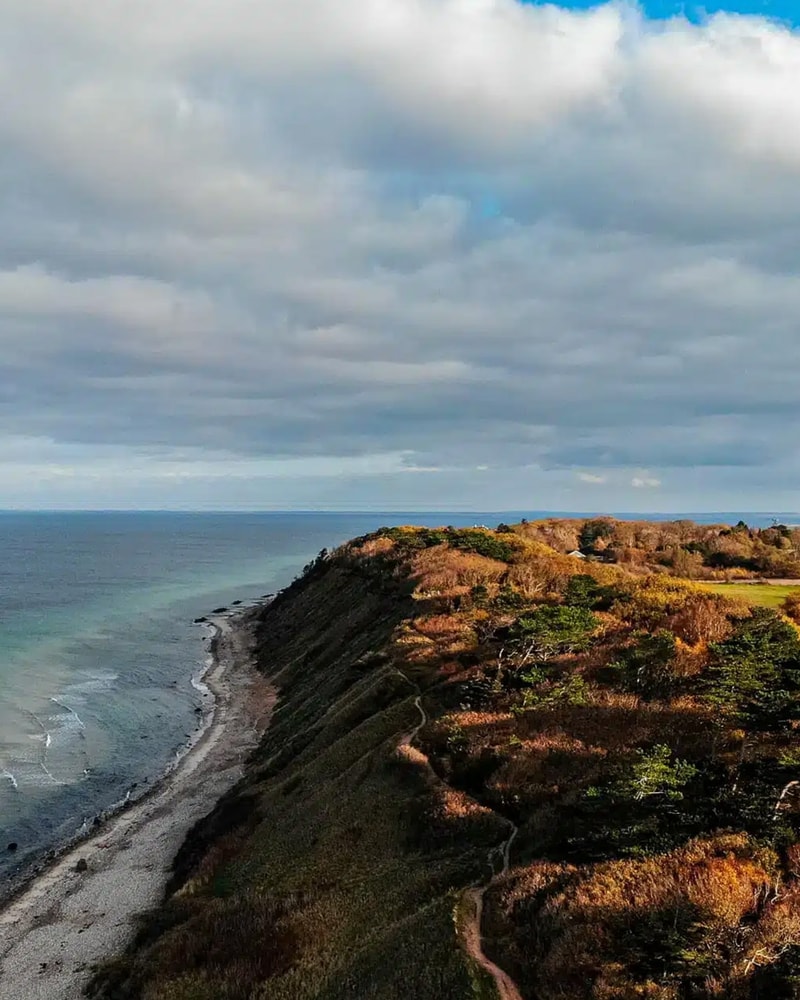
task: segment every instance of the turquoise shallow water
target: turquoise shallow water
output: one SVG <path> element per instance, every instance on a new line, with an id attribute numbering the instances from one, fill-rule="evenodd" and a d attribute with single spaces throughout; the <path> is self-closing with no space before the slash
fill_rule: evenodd
<path id="1" fill-rule="evenodd" d="M 45 850 L 72 836 L 95 815 L 159 777 L 197 726 L 202 693 L 193 685 L 205 662 L 204 632 L 191 622 L 217 606 L 256 599 L 287 584 L 318 551 L 386 523 L 473 524 L 476 514 L 237 514 L 119 513 L 30 514 L 0 513 L 0 878 L 7 879 Z M 14 854 L 5 849 L 13 841 L 20 846 Z"/>

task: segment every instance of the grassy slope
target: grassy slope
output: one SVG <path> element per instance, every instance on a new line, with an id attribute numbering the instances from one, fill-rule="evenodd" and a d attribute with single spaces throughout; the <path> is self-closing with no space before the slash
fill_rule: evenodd
<path id="1" fill-rule="evenodd" d="M 95 987 L 103 996 L 180 1000 L 232 1000 L 247 997 L 335 1000 L 355 995 L 383 1000 L 472 996 L 472 970 L 454 943 L 455 892 L 484 874 L 486 853 L 504 832 L 491 816 L 448 815 L 425 763 L 397 751 L 401 735 L 417 722 L 416 686 L 403 678 L 385 656 L 369 654 L 384 647 L 409 607 L 400 593 L 381 594 L 373 581 L 332 569 L 294 589 L 265 614 L 260 631 L 259 659 L 282 687 L 280 709 L 247 779 L 194 834 L 179 858 L 171 898 L 146 926 L 133 953 L 104 970 Z"/>
<path id="2" fill-rule="evenodd" d="M 781 608 L 788 597 L 800 593 L 800 587 L 789 585 L 767 584 L 708 584 L 709 589 L 715 592 L 731 598 L 744 601 L 752 605 L 774 608 Z"/>
<path id="3" fill-rule="evenodd" d="M 128 1000 L 308 1000 L 494 997 L 494 987 L 463 958 L 456 929 L 464 917 L 463 888 L 487 876 L 486 853 L 506 836 L 508 818 L 520 826 L 510 872 L 492 885 L 485 904 L 486 949 L 531 1000 L 713 1000 L 787 1000 L 800 994 L 800 803 L 789 793 L 775 810 L 781 789 L 800 774 L 795 732 L 800 719 L 800 649 L 794 627 L 778 615 L 751 622 L 747 606 L 692 584 L 563 557 L 522 529 L 515 533 L 395 530 L 353 543 L 317 567 L 262 614 L 259 659 L 282 690 L 281 708 L 245 780 L 194 832 L 178 860 L 170 898 L 145 926 L 135 948 L 98 977 L 97 995 Z M 514 638 L 538 612 L 577 607 L 572 577 L 592 575 L 592 632 L 586 642 L 524 659 Z M 420 691 L 429 719 L 413 749 L 403 739 L 419 720 L 414 700 Z M 732 650 L 745 650 L 743 664 L 719 679 Z M 761 681 L 747 689 L 748 670 Z M 773 687 L 780 699 L 758 698 Z"/>

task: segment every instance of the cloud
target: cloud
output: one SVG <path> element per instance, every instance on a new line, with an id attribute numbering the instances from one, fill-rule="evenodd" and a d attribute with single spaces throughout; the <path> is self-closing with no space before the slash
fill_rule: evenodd
<path id="1" fill-rule="evenodd" d="M 644 472 L 639 475 L 635 476 L 631 479 L 631 486 L 638 489 L 653 489 L 661 486 L 661 480 L 652 476 L 648 472 Z"/>
<path id="2" fill-rule="evenodd" d="M 178 463 L 196 498 L 257 498 L 266 475 L 284 503 L 307 502 L 316 481 L 337 502 L 459 503 L 558 506 L 571 486 L 607 483 L 612 503 L 665 481 L 664 500 L 679 505 L 721 504 L 734 491 L 751 506 L 800 486 L 800 465 L 792 431 L 800 348 L 796 333 L 800 286 L 795 270 L 800 234 L 800 35 L 766 19 L 717 15 L 696 26 L 680 18 L 655 24 L 621 3 L 577 11 L 505 0 L 311 0 L 253 5 L 247 0 L 118 0 L 6 0 L 0 52 L 0 86 L 20 96 L 0 106 L 0 418 L 0 441 L 49 441 L 51 469 L 69 469 L 74 448 L 92 465 L 84 503 L 108 488 L 121 464 L 137 469 L 143 495 L 165 504 L 164 453 L 193 456 Z M 12 447 L 0 452 L 7 502 L 40 502 L 58 491 L 24 494 L 24 462 Z"/>

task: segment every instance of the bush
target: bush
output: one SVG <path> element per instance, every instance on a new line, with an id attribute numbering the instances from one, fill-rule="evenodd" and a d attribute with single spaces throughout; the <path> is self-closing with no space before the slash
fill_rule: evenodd
<path id="1" fill-rule="evenodd" d="M 596 617 L 587 609 L 562 605 L 540 607 L 519 618 L 512 630 L 512 645 L 520 666 L 530 662 L 545 662 L 557 655 L 577 652 L 587 648 L 598 625 Z"/>
<path id="2" fill-rule="evenodd" d="M 573 673 L 550 685 L 528 689 L 524 691 L 521 701 L 512 707 L 512 712 L 516 715 L 539 708 L 551 708 L 564 705 L 585 705 L 588 701 L 588 688 L 583 678 L 579 674 Z"/>
<path id="3" fill-rule="evenodd" d="M 738 717 L 759 728 L 771 728 L 775 723 L 797 716 L 796 692 L 800 686 L 800 640 L 796 630 L 777 613 L 767 608 L 756 608 L 750 617 L 740 621 L 730 638 L 710 646 L 712 657 L 707 697 L 724 715 Z"/>
<path id="4" fill-rule="evenodd" d="M 512 560 L 518 551 L 516 547 L 508 541 L 499 538 L 493 533 L 477 529 L 461 529 L 449 532 L 445 540 L 455 548 L 471 552 L 504 562 L 508 562 Z"/>
<path id="5" fill-rule="evenodd" d="M 639 632 L 634 634 L 635 644 L 624 652 L 619 664 L 624 687 L 647 698 L 664 697 L 670 693 L 675 681 L 673 668 L 677 653 L 677 646 L 675 636 L 667 630 L 660 630 L 653 634 Z"/>
<path id="6" fill-rule="evenodd" d="M 604 789 L 590 788 L 587 792 L 590 798 L 600 798 L 608 796 L 618 801 L 633 801 L 638 802 L 652 798 L 661 798 L 666 801 L 679 801 L 683 799 L 683 788 L 697 775 L 697 768 L 688 762 L 673 758 L 673 752 L 667 744 L 659 744 L 648 750 L 640 749 L 636 750 L 636 758 L 629 771 Z"/>
<path id="7" fill-rule="evenodd" d="M 576 574 L 569 579 L 565 590 L 564 603 L 570 606 L 596 610 L 605 610 L 609 608 L 616 596 L 615 588 L 601 585 L 593 576 L 586 574 Z"/>
<path id="8" fill-rule="evenodd" d="M 796 623 L 800 623 L 800 590 L 788 595 L 785 600 L 782 606 L 782 612 Z"/>
<path id="9" fill-rule="evenodd" d="M 524 607 L 528 603 L 523 594 L 510 585 L 503 585 L 492 603 L 494 608 L 500 611 L 514 611 L 519 610 Z"/>
<path id="10" fill-rule="evenodd" d="M 601 587 L 593 577 L 587 574 L 578 574 L 570 578 L 567 585 L 564 599 L 565 603 L 571 606 L 589 609 L 593 608 L 601 592 Z"/>

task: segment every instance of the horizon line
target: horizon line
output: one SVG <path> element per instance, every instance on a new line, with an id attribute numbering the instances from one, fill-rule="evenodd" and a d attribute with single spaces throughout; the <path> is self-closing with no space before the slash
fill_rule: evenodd
<path id="1" fill-rule="evenodd" d="M 484 508 L 420 507 L 388 508 L 381 507 L 365 508 L 346 508 L 222 507 L 215 508 L 188 507 L 0 507 L 0 515 L 11 514 L 283 514 L 338 514 L 342 515 L 442 513 L 465 514 L 518 514 L 524 517 L 529 515 L 574 516 L 619 516 L 623 515 L 660 516 L 667 515 L 676 517 L 696 515 L 746 515 L 765 516 L 790 515 L 800 517 L 800 511 L 778 510 L 727 510 L 709 509 L 687 510 L 626 510 L 602 509 L 510 508 L 488 509 Z"/>

